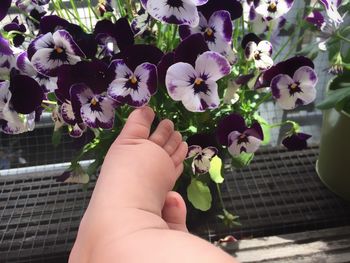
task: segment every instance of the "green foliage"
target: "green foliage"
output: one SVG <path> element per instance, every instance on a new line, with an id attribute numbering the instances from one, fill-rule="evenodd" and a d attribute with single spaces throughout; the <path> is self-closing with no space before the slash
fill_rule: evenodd
<path id="1" fill-rule="evenodd" d="M 187 191 L 187 195 L 188 199 L 196 209 L 198 209 L 202 211 L 208 211 L 211 207 L 212 200 L 212 196 L 209 187 L 201 181 L 197 179 L 192 179 L 191 184 L 188 186 Z"/>
<path id="2" fill-rule="evenodd" d="M 238 222 L 239 216 L 236 216 L 232 214 L 225 209 L 223 209 L 223 214 L 217 216 L 218 218 L 222 220 L 225 225 L 229 227 L 240 226 L 241 226 L 241 223 Z"/>
<path id="3" fill-rule="evenodd" d="M 334 108 L 339 111 L 343 110 L 350 114 L 350 71 L 346 70 L 345 69 L 344 74 L 343 74 L 335 78 L 330 84 L 329 91 L 324 101 L 317 105 L 317 108 L 324 110 Z"/>
<path id="4" fill-rule="evenodd" d="M 256 121 L 258 121 L 262 128 L 263 129 L 264 139 L 262 143 L 262 145 L 266 145 L 270 143 L 271 139 L 271 134 L 270 130 L 271 130 L 270 126 L 266 120 L 260 116 L 256 114 L 254 117 Z"/>
<path id="5" fill-rule="evenodd" d="M 215 183 L 219 184 L 223 183 L 224 179 L 222 175 L 222 160 L 217 156 L 215 156 L 211 161 L 210 165 L 210 169 L 209 171 L 210 177 Z"/>
<path id="6" fill-rule="evenodd" d="M 254 153 L 247 153 L 243 152 L 238 156 L 232 157 L 232 161 L 231 164 L 236 168 L 242 168 L 249 165 L 253 159 L 254 157 Z"/>
<path id="7" fill-rule="evenodd" d="M 59 130 L 54 130 L 51 138 L 52 143 L 54 147 L 56 147 L 61 143 L 62 135 L 62 129 L 57 129 Z"/>

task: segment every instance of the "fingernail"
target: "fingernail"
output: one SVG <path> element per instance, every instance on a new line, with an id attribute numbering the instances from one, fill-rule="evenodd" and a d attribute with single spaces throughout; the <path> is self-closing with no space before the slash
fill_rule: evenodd
<path id="1" fill-rule="evenodd" d="M 166 205 L 169 206 L 175 207 L 178 206 L 178 202 L 176 198 L 168 198 L 166 201 Z"/>

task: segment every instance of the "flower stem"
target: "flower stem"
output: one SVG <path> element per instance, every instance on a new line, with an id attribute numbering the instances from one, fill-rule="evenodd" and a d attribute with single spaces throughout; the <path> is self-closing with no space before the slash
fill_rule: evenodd
<path id="1" fill-rule="evenodd" d="M 225 205 L 223 201 L 222 194 L 219 184 L 216 183 L 216 187 L 217 189 L 220 202 L 221 205 L 223 210 L 227 210 L 225 208 Z"/>
<path id="2" fill-rule="evenodd" d="M 263 98 L 262 96 L 262 99 L 258 102 L 257 103 L 255 107 L 255 110 L 253 111 L 258 110 L 259 107 L 265 102 L 271 98 L 272 98 L 272 93 L 268 92 L 270 93 L 265 94 Z"/>
<path id="3" fill-rule="evenodd" d="M 339 31 L 337 34 L 337 36 L 338 38 L 348 43 L 350 43 L 350 39 L 345 38 L 344 36 L 340 35 Z"/>

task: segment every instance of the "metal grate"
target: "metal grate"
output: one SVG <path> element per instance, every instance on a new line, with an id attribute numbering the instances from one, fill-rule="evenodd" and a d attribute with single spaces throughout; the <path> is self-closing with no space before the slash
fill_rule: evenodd
<path id="1" fill-rule="evenodd" d="M 242 226 L 230 229 L 224 226 L 216 219 L 215 214 L 220 211 L 214 208 L 212 215 L 189 218 L 197 225 L 191 231 L 209 240 L 213 241 L 230 234 L 240 238 L 245 238 L 283 234 L 347 225 L 350 223 L 350 203 L 343 201 L 324 187 L 319 180 L 314 168 L 317 157 L 318 149 L 315 147 L 301 152 L 288 152 L 279 147 L 260 151 L 253 162 L 249 167 L 239 170 L 234 170 L 228 166 L 226 174 L 226 181 L 223 187 L 223 197 L 229 211 L 240 215 Z M 85 192 L 80 186 L 56 183 L 53 178 L 58 173 L 53 171 L 42 176 L 34 173 L 26 177 L 6 177 L 0 179 L 0 262 L 65 262 L 76 236 L 80 220 L 87 205 L 93 188 L 93 182 Z"/>

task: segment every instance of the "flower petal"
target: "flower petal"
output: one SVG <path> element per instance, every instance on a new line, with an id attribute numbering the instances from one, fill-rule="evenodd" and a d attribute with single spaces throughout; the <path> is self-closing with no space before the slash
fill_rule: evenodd
<path id="1" fill-rule="evenodd" d="M 272 45 L 269 41 L 263 40 L 264 41 L 260 41 L 257 47 L 257 48 L 260 52 L 265 54 L 269 56 L 273 55 L 272 54 L 273 49 Z"/>
<path id="2" fill-rule="evenodd" d="M 83 134 L 86 129 L 86 127 L 82 125 L 76 124 L 71 127 L 70 126 L 70 131 L 69 133 L 70 137 L 75 138 L 80 138 Z"/>
<path id="3" fill-rule="evenodd" d="M 196 145 L 192 145 L 188 147 L 188 152 L 186 156 L 186 159 L 189 159 L 194 157 L 199 154 L 202 150 L 202 148 L 200 146 Z"/>
<path id="4" fill-rule="evenodd" d="M 251 41 L 249 42 L 248 42 L 245 48 L 245 57 L 248 61 L 253 59 L 254 57 L 254 55 L 257 49 L 257 44 L 255 42 Z"/>
<path id="5" fill-rule="evenodd" d="M 211 80 L 216 81 L 225 76 L 229 74 L 231 70 L 231 67 L 229 63 L 226 58 L 219 54 L 215 52 L 212 52 L 208 51 L 199 56 L 197 60 L 196 59 L 196 64 L 195 68 L 198 73 L 202 77 L 206 76 L 206 79 L 210 79 Z"/>
<path id="6" fill-rule="evenodd" d="M 53 35 L 53 39 L 56 47 L 59 47 L 64 48 L 65 52 L 71 54 L 71 55 L 75 55 L 81 57 L 85 57 L 85 55 L 79 47 L 75 42 L 70 34 L 65 30 L 57 30 Z"/>
<path id="7" fill-rule="evenodd" d="M 31 62 L 34 68 L 40 73 L 47 76 L 56 76 L 57 74 L 57 70 L 60 66 L 64 64 L 64 61 L 57 59 L 53 60 L 52 61 L 51 56 L 54 50 L 50 48 L 42 48 L 36 52 L 33 56 L 31 60 Z"/>
<path id="8" fill-rule="evenodd" d="M 166 85 L 169 95 L 173 100 L 178 101 L 182 100 L 183 98 L 193 86 L 193 83 L 196 78 L 198 74 L 190 64 L 180 62 L 173 65 L 168 69 L 166 77 Z"/>
<path id="9" fill-rule="evenodd" d="M 192 165 L 193 171 L 196 174 L 203 174 L 208 172 L 210 168 L 210 159 L 204 157 L 200 155 L 198 155 L 198 156 L 194 158 Z"/>
<path id="10" fill-rule="evenodd" d="M 19 113 L 24 114 L 29 114 L 36 110 L 41 104 L 44 97 L 44 93 L 42 89 L 39 85 L 35 80 L 28 76 L 22 75 L 15 75 L 11 80 L 10 89 L 12 94 L 11 101 L 14 110 Z"/>
<path id="11" fill-rule="evenodd" d="M 307 66 L 302 66 L 304 67 L 301 67 L 295 72 L 293 77 L 294 81 L 298 82 L 302 84 L 311 85 L 309 86 L 314 86 L 317 84 L 318 80 L 317 74 L 316 73 L 311 67 Z"/>
<path id="12" fill-rule="evenodd" d="M 210 0 L 212 1 L 209 1 L 204 5 L 198 7 L 198 10 L 203 13 L 206 18 L 209 19 L 210 17 L 215 11 L 224 10 L 229 12 L 231 17 L 231 21 L 241 17 L 243 13 L 243 11 L 242 4 L 237 0 L 214 0 L 216 1 Z"/>
<path id="13" fill-rule="evenodd" d="M 194 27 L 191 27 L 187 25 L 181 25 L 179 28 L 179 34 L 182 40 L 193 34 L 201 33 L 202 34 L 204 30 L 208 28 L 208 22 L 201 12 L 199 12 L 199 22 L 198 26 Z"/>
<path id="14" fill-rule="evenodd" d="M 302 133 L 296 133 L 289 136 L 285 137 L 282 142 L 283 145 L 289 150 L 293 151 L 306 149 L 307 147 L 307 140 L 311 138 L 312 136 L 308 134 Z"/>
<path id="15" fill-rule="evenodd" d="M 70 102 L 65 102 L 67 103 L 63 103 L 60 107 L 60 114 L 65 123 L 70 124 L 68 125 L 73 125 L 73 126 L 77 124 L 77 122 L 72 106 Z"/>
<path id="16" fill-rule="evenodd" d="M 198 92 L 195 87 L 191 89 L 195 89 L 190 93 L 186 93 L 188 95 L 183 97 L 182 101 L 186 109 L 193 112 L 202 112 L 208 109 L 217 109 L 220 103 L 220 99 L 218 93 L 218 86 L 216 82 L 209 80 L 208 80 L 203 84 L 206 85 L 206 89 L 207 90 Z"/>
<path id="17" fill-rule="evenodd" d="M 180 25 L 188 25 L 193 27 L 197 26 L 199 22 L 199 18 L 197 9 L 195 3 L 190 1 L 180 0 L 176 1 L 173 3 L 167 0 L 147 0 L 147 10 L 151 16 L 158 20 L 168 23 Z"/>
<path id="18" fill-rule="evenodd" d="M 13 55 L 13 52 L 10 46 L 10 45 L 9 41 L 2 37 L 0 33 L 0 52 L 1 56 L 9 56 Z"/>
<path id="19" fill-rule="evenodd" d="M 259 59 L 255 59 L 255 65 L 259 70 L 263 71 L 267 70 L 273 66 L 273 61 L 271 57 L 270 56 L 260 52 Z"/>
<path id="20" fill-rule="evenodd" d="M 244 118 L 240 115 L 235 113 L 233 113 L 221 119 L 218 125 L 216 133 L 219 143 L 225 146 L 229 146 L 228 135 L 233 131 L 237 131 L 241 134 L 242 133 L 247 129 Z"/>
<path id="21" fill-rule="evenodd" d="M 234 156 L 240 155 L 242 153 L 241 149 L 241 145 L 239 144 L 238 143 L 238 139 L 241 134 L 240 132 L 236 131 L 232 131 L 228 136 L 227 141 L 228 139 L 228 150 L 231 155 Z"/>
<path id="22" fill-rule="evenodd" d="M 214 147 L 208 147 L 204 149 L 203 148 L 202 154 L 203 154 L 205 158 L 211 159 L 216 155 L 218 154 L 218 149 Z"/>
<path id="23" fill-rule="evenodd" d="M 41 35 L 39 36 L 31 42 L 28 48 L 28 57 L 31 61 L 35 53 L 39 50 L 45 48 L 53 49 L 55 46 L 55 45 L 52 33 L 50 32 L 43 35 Z"/>
<path id="24" fill-rule="evenodd" d="M 1 0 L 0 3 L 0 21 L 6 16 L 9 9 L 11 5 L 12 1 L 13 0 Z"/>
<path id="25" fill-rule="evenodd" d="M 271 84 L 271 88 L 273 96 L 277 101 L 281 108 L 288 110 L 293 109 L 296 107 L 296 102 L 298 98 L 297 96 L 294 96 L 290 94 L 289 87 L 290 85 L 294 84 L 294 80 L 289 77 L 288 75 L 281 74 L 277 76 L 272 80 Z"/>
<path id="26" fill-rule="evenodd" d="M 220 37 L 228 43 L 231 43 L 232 39 L 233 27 L 230 15 L 230 13 L 226 11 L 222 10 L 220 11 L 216 11 L 210 18 L 209 23 L 208 21 L 209 26 L 213 28 L 217 33 Z"/>

